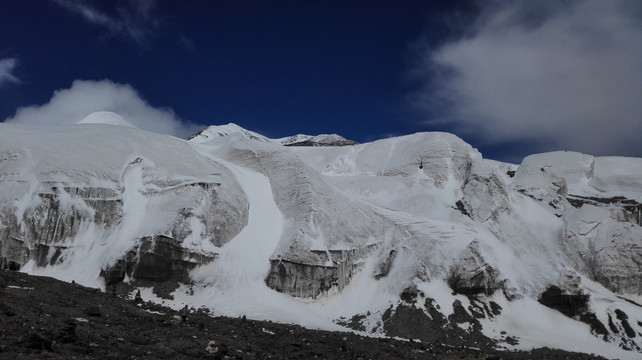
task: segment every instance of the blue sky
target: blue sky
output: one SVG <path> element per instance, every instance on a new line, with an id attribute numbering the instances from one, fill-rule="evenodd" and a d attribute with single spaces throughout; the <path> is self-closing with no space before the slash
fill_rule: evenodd
<path id="1" fill-rule="evenodd" d="M 0 2 L 0 118 L 7 122 L 53 126 L 77 121 L 92 111 L 113 110 L 141 128 L 185 137 L 208 124 L 235 123 L 273 138 L 296 134 L 337 133 L 360 142 L 421 131 L 451 131 L 491 158 L 516 162 L 533 151 L 574 150 L 597 155 L 642 156 L 642 100 L 642 5 L 636 2 L 591 0 L 558 2 L 548 1 L 288 1 L 52 0 L 10 0 Z"/>

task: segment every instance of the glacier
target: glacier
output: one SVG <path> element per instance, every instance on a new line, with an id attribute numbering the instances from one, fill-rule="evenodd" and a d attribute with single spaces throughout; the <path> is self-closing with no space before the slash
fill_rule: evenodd
<path id="1" fill-rule="evenodd" d="M 563 151 L 531 155 L 517 165 L 484 159 L 480 152 L 451 133 L 420 133 L 357 144 L 337 135 L 309 136 L 304 134 L 275 140 L 233 124 L 210 126 L 188 140 L 138 130 L 114 113 L 98 112 L 75 125 L 46 129 L 0 123 L 0 265 L 4 268 L 45 275 L 104 289 L 115 287 L 128 293 L 140 289 L 144 298 L 175 306 L 207 307 L 217 314 L 296 323 L 315 328 L 344 331 L 350 328 L 372 336 L 397 336 L 425 341 L 458 341 L 473 348 L 480 339 L 500 348 L 525 349 L 544 346 L 620 358 L 640 358 L 642 346 L 642 158 L 602 157 Z M 461 332 L 461 340 L 440 338 L 441 328 Z"/>

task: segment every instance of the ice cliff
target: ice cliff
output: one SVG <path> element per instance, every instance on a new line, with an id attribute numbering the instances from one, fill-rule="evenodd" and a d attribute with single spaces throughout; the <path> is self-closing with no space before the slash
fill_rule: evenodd
<path id="1" fill-rule="evenodd" d="M 40 268 L 52 266 L 68 276 L 82 277 L 87 282 L 95 281 L 102 274 L 110 273 L 108 282 L 130 276 L 140 279 L 167 279 L 183 272 L 182 280 L 186 279 L 187 271 L 203 259 L 212 260 L 216 255 L 216 249 L 232 239 L 246 225 L 248 202 L 234 178 L 225 167 L 210 159 L 200 157 L 185 141 L 121 126 L 91 123 L 38 131 L 32 128 L 2 124 L 2 139 L 0 147 L 0 259 L 4 268 Z M 115 266 L 123 271 L 109 272 Z M 168 271 L 167 264 L 177 271 Z"/>

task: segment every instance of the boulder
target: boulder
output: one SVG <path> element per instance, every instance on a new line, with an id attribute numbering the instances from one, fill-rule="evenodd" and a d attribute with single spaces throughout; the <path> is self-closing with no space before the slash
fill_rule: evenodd
<path id="1" fill-rule="evenodd" d="M 482 294 L 491 295 L 497 290 L 503 287 L 503 282 L 500 278 L 499 273 L 485 258 L 485 250 L 483 245 L 477 240 L 473 240 L 464 251 L 457 265 L 454 269 L 449 279 L 449 285 L 455 293 L 470 295 Z"/>

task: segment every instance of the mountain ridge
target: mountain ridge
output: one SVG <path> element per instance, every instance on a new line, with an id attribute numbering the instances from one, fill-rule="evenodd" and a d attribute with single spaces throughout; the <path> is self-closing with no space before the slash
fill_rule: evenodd
<path id="1" fill-rule="evenodd" d="M 87 123 L 45 133 L 37 129 L 0 124 L 0 256 L 3 266 L 99 287 L 138 288 L 149 298 L 174 306 L 212 307 L 221 315 L 254 314 L 252 318 L 277 320 L 333 330 L 347 318 L 354 327 L 373 334 L 396 334 L 428 341 L 427 324 L 458 327 L 466 334 L 485 337 L 510 350 L 545 346 L 591 352 L 609 357 L 634 358 L 642 349 L 642 316 L 639 279 L 642 274 L 642 229 L 640 225 L 642 158 L 594 157 L 565 151 L 528 156 L 519 166 L 487 160 L 474 148 L 450 133 L 421 133 L 348 146 L 313 147 L 289 146 L 231 124 L 206 129 L 187 141 L 127 128 Z M 422 326 L 401 330 L 413 310 Z M 264 249 L 247 265 L 240 265 L 257 248 Z M 95 265 L 86 263 L 87 256 L 103 259 Z M 67 144 L 81 146 L 84 151 L 71 151 Z M 524 311 L 531 314 L 520 322 L 514 322 Z"/>

